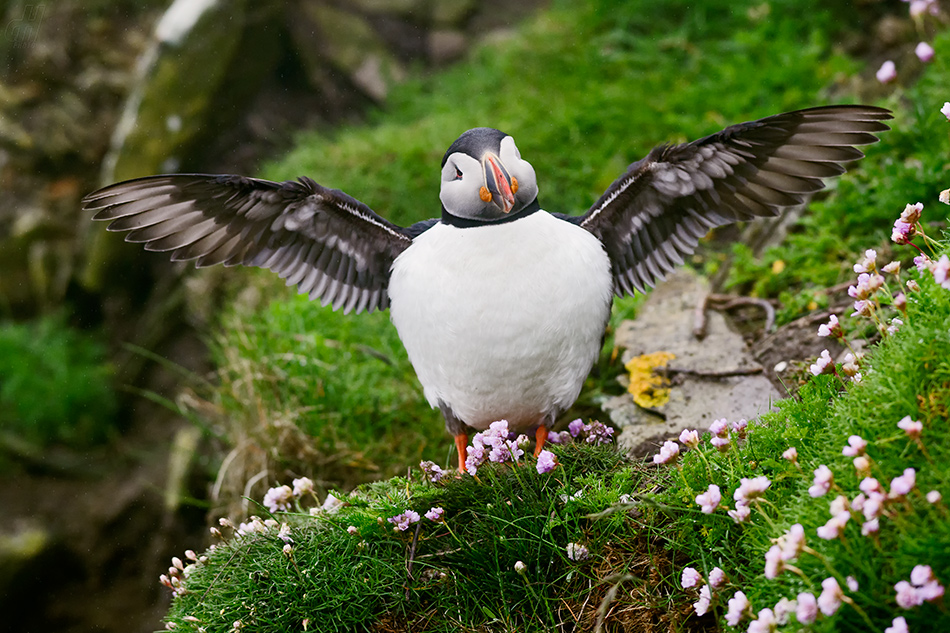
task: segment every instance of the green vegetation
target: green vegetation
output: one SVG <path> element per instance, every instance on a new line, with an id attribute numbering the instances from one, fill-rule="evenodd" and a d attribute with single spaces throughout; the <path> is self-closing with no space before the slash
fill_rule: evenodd
<path id="1" fill-rule="evenodd" d="M 39 446 L 62 441 L 79 447 L 105 440 L 115 426 L 116 398 L 111 386 L 112 372 L 105 360 L 105 350 L 96 338 L 70 328 L 61 317 L 47 317 L 37 322 L 25 325 L 10 323 L 0 324 L 0 428 L 4 434 Z"/>

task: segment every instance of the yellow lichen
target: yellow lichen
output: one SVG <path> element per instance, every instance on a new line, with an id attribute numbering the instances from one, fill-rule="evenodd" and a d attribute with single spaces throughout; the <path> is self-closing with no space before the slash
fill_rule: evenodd
<path id="1" fill-rule="evenodd" d="M 656 352 L 635 357 L 626 363 L 625 367 L 629 374 L 629 383 L 628 390 L 632 395 L 635 402 L 640 406 L 646 408 L 656 408 L 662 406 L 668 402 L 670 395 L 669 382 L 665 378 L 654 373 L 655 368 L 666 366 L 670 360 L 675 358 L 674 354 L 667 352 Z"/>

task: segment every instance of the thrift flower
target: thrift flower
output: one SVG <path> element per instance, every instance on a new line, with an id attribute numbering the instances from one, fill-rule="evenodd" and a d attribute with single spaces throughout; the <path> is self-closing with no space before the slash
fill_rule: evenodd
<path id="1" fill-rule="evenodd" d="M 817 601 L 814 595 L 810 593 L 799 593 L 797 597 L 796 619 L 802 624 L 811 624 L 817 619 L 818 606 Z"/>
<path id="2" fill-rule="evenodd" d="M 679 454 L 679 445 L 671 441 L 666 441 L 661 448 L 659 453 L 653 456 L 653 462 L 658 465 L 665 464 L 675 461 Z"/>
<path id="3" fill-rule="evenodd" d="M 781 540 L 782 550 L 782 556 L 783 560 L 792 560 L 798 557 L 804 548 L 805 536 L 804 529 L 801 524 L 793 524 Z"/>
<path id="4" fill-rule="evenodd" d="M 930 270 L 933 264 L 933 263 L 927 255 L 922 254 L 914 257 L 913 261 L 918 272 L 922 274 L 923 273 Z"/>
<path id="5" fill-rule="evenodd" d="M 814 498 L 820 497 L 824 495 L 829 491 L 833 481 L 833 472 L 825 465 L 820 465 L 814 472 L 813 484 L 808 490 L 810 496 Z"/>
<path id="6" fill-rule="evenodd" d="M 742 523 L 748 521 L 751 513 L 751 508 L 747 503 L 737 502 L 734 510 L 727 511 L 727 514 L 733 519 L 735 523 Z"/>
<path id="7" fill-rule="evenodd" d="M 907 495 L 914 487 L 916 483 L 916 471 L 912 468 L 906 468 L 901 476 L 892 479 L 890 494 L 891 497 L 901 497 Z"/>
<path id="8" fill-rule="evenodd" d="M 585 560 L 589 558 L 589 552 L 588 548 L 581 544 L 575 543 L 569 543 L 566 547 L 567 555 L 570 560 L 578 562 Z"/>
<path id="9" fill-rule="evenodd" d="M 727 436 L 724 437 L 720 436 L 715 436 L 710 439 L 710 444 L 722 452 L 726 452 L 731 444 L 731 439 Z"/>
<path id="10" fill-rule="evenodd" d="M 536 465 L 536 469 L 539 474 L 544 474 L 553 470 L 557 465 L 557 460 L 555 455 L 551 452 L 547 450 L 542 450 L 538 456 Z"/>
<path id="11" fill-rule="evenodd" d="M 565 444 L 570 442 L 572 438 L 568 432 L 549 432 L 548 437 L 548 441 L 552 444 L 558 445 Z"/>
<path id="12" fill-rule="evenodd" d="M 764 572 L 766 578 L 771 580 L 776 578 L 785 568 L 781 547 L 778 545 L 772 545 L 765 555 L 766 562 Z"/>
<path id="13" fill-rule="evenodd" d="M 741 591 L 737 591 L 734 595 L 728 602 L 727 612 L 725 618 L 729 626 L 735 627 L 744 617 L 750 609 L 750 604 L 746 595 Z"/>
<path id="14" fill-rule="evenodd" d="M 856 273 L 867 273 L 875 268 L 877 252 L 872 249 L 865 250 L 865 257 L 859 262 L 853 266 L 853 271 Z"/>
<path id="15" fill-rule="evenodd" d="M 820 324 L 818 331 L 818 337 L 826 337 L 833 336 L 837 337 L 842 334 L 842 330 L 840 324 L 836 315 L 832 314 L 829 318 L 829 322 L 826 324 Z"/>
<path id="16" fill-rule="evenodd" d="M 435 522 L 439 522 L 443 521 L 444 517 L 444 509 L 441 507 L 432 507 L 424 516 L 431 521 Z"/>
<path id="17" fill-rule="evenodd" d="M 782 457 L 787 460 L 794 464 L 797 464 L 797 459 L 798 455 L 796 447 L 790 447 L 782 453 Z"/>
<path id="18" fill-rule="evenodd" d="M 945 253 L 933 264 L 932 271 L 933 276 L 936 283 L 945 289 L 950 289 L 950 259 Z"/>
<path id="19" fill-rule="evenodd" d="M 834 368 L 834 364 L 827 349 L 822 351 L 816 362 L 809 367 L 811 373 L 816 376 L 827 373 Z"/>
<path id="20" fill-rule="evenodd" d="M 879 519 L 875 518 L 862 524 L 861 532 L 862 536 L 867 536 L 878 533 L 880 528 Z"/>
<path id="21" fill-rule="evenodd" d="M 903 312 L 906 312 L 907 300 L 905 294 L 901 292 L 894 296 L 893 302 L 893 306 L 897 309 Z"/>
<path id="22" fill-rule="evenodd" d="M 576 419 L 569 424 L 568 429 L 569 432 L 572 437 L 576 438 L 583 429 L 585 425 L 581 419 Z"/>
<path id="23" fill-rule="evenodd" d="M 711 594 L 708 585 L 704 585 L 700 590 L 699 599 L 693 606 L 697 616 L 702 616 L 707 612 L 711 603 Z"/>
<path id="24" fill-rule="evenodd" d="M 428 480 L 433 483 L 436 483 L 442 479 L 447 473 L 440 467 L 432 461 L 422 461 L 419 465 Z"/>
<path id="25" fill-rule="evenodd" d="M 926 500 L 931 504 L 935 504 L 941 502 L 942 496 L 940 492 L 936 490 L 932 490 L 926 494 Z"/>
<path id="26" fill-rule="evenodd" d="M 912 420 L 910 416 L 906 416 L 898 422 L 897 426 L 907 434 L 912 439 L 918 439 L 922 432 L 923 426 L 921 422 Z"/>
<path id="27" fill-rule="evenodd" d="M 945 102 L 945 103 L 941 108 L 940 112 L 950 120 L 950 102 Z"/>
<path id="28" fill-rule="evenodd" d="M 699 495 L 695 498 L 696 503 L 700 505 L 702 513 L 710 514 L 714 512 L 718 506 L 721 500 L 721 495 L 720 488 L 714 484 L 710 484 L 706 492 Z"/>
<path id="29" fill-rule="evenodd" d="M 829 577 L 822 581 L 822 592 L 817 599 L 817 604 L 822 613 L 827 616 L 833 615 L 841 605 L 844 595 L 837 581 L 834 577 Z"/>
<path id="30" fill-rule="evenodd" d="M 347 531 L 349 535 L 354 535 L 358 534 L 359 530 L 354 526 L 351 525 L 347 527 Z"/>
<path id="31" fill-rule="evenodd" d="M 584 430 L 587 434 L 586 442 L 590 444 L 607 444 L 611 442 L 614 433 L 614 429 L 598 421 L 593 421 L 590 425 L 585 425 Z"/>
<path id="32" fill-rule="evenodd" d="M 950 189 L 946 189 L 939 192 L 938 200 L 942 203 L 946 204 L 950 204 Z M 950 102 L 946 102 L 944 107 L 947 108 L 948 105 L 950 105 Z"/>
<path id="33" fill-rule="evenodd" d="M 819 537 L 826 540 L 832 540 L 838 538 L 843 530 L 846 524 L 851 517 L 849 511 L 843 511 L 834 516 L 824 525 L 817 528 L 816 532 Z"/>
<path id="34" fill-rule="evenodd" d="M 839 495 L 831 502 L 829 511 L 831 515 L 835 515 L 849 510 L 847 498 L 843 495 Z"/>
<path id="35" fill-rule="evenodd" d="M 736 422 L 734 422 L 732 428 L 732 432 L 735 433 L 738 438 L 743 439 L 746 437 L 748 427 L 748 423 L 746 419 L 741 419 Z"/>
<path id="36" fill-rule="evenodd" d="M 925 63 L 929 62 L 933 59 L 935 52 L 932 46 L 925 42 L 919 42 L 915 49 L 915 54 L 920 60 L 920 61 Z"/>
<path id="37" fill-rule="evenodd" d="M 859 584 L 854 576 L 850 575 L 846 577 L 846 584 L 850 592 L 857 592 L 859 589 Z"/>
<path id="38" fill-rule="evenodd" d="M 519 560 L 514 565 L 514 570 L 521 575 L 525 575 L 527 568 L 526 564 Z"/>
<path id="39" fill-rule="evenodd" d="M 910 633 L 905 619 L 903 616 L 899 616 L 892 621 L 892 625 L 885 629 L 884 633 Z"/>
<path id="40" fill-rule="evenodd" d="M 728 435 L 729 426 L 726 418 L 716 420 L 710 425 L 709 429 L 713 436 L 721 437 Z"/>
<path id="41" fill-rule="evenodd" d="M 910 577 L 911 583 L 915 586 L 920 587 L 936 579 L 935 578 L 932 569 L 929 565 L 916 565 L 911 572 Z"/>
<path id="42" fill-rule="evenodd" d="M 263 505 L 272 513 L 284 510 L 288 510 L 293 497 L 293 491 L 289 486 L 284 485 L 278 487 L 270 488 L 266 493 L 263 500 Z"/>
<path id="43" fill-rule="evenodd" d="M 714 567 L 709 574 L 709 579 L 708 583 L 712 589 L 718 589 L 725 581 L 726 577 L 725 573 L 722 569 L 718 567 Z"/>
<path id="44" fill-rule="evenodd" d="M 783 597 L 776 604 L 774 608 L 776 624 L 783 626 L 788 623 L 790 614 L 795 612 L 797 605 L 796 601 Z"/>
<path id="45" fill-rule="evenodd" d="M 394 531 L 406 531 L 410 525 L 419 521 L 421 516 L 417 512 L 409 510 L 404 513 L 389 518 L 386 520 L 394 525 Z"/>
<path id="46" fill-rule="evenodd" d="M 884 84 L 892 82 L 897 77 L 896 66 L 892 60 L 886 60 L 876 73 L 876 78 L 880 83 Z"/>
<path id="47" fill-rule="evenodd" d="M 892 261 L 883 267 L 882 266 L 882 271 L 889 274 L 895 274 L 899 272 L 901 265 L 900 261 Z"/>
<path id="48" fill-rule="evenodd" d="M 892 231 L 891 239 L 895 244 L 905 245 L 910 243 L 910 242 L 917 233 L 915 225 L 899 220 L 895 221 Z"/>
<path id="49" fill-rule="evenodd" d="M 758 612 L 757 619 L 751 622 L 748 629 L 748 633 L 769 633 L 776 630 L 777 624 L 774 613 L 770 608 L 764 608 Z"/>
<path id="50" fill-rule="evenodd" d="M 684 445 L 690 448 L 694 448 L 698 447 L 700 440 L 699 435 L 697 430 L 683 430 L 679 437 L 679 441 Z"/>
<path id="51" fill-rule="evenodd" d="M 883 506 L 886 496 L 877 492 L 871 492 L 868 496 L 863 506 L 862 512 L 866 520 L 870 521 L 879 517 L 883 509 Z"/>
<path id="52" fill-rule="evenodd" d="M 903 580 L 894 585 L 896 593 L 896 602 L 901 608 L 908 609 L 921 605 L 923 601 L 919 595 L 916 588 L 911 585 L 908 581 Z"/>
<path id="53" fill-rule="evenodd" d="M 853 457 L 864 454 L 867 443 L 864 439 L 856 435 L 851 435 L 848 439 L 848 444 L 842 451 L 842 455 Z"/>
<path id="54" fill-rule="evenodd" d="M 293 480 L 293 495 L 298 497 L 308 493 L 313 493 L 313 482 L 308 478 L 304 477 Z"/>
<path id="55" fill-rule="evenodd" d="M 734 492 L 735 501 L 748 502 L 762 495 L 769 487 L 771 483 L 767 477 L 763 476 L 759 476 L 754 478 L 741 478 L 739 488 Z"/>
<path id="56" fill-rule="evenodd" d="M 703 581 L 702 576 L 694 567 L 685 567 L 682 573 L 681 580 L 681 584 L 683 588 L 692 588 L 697 586 Z"/>

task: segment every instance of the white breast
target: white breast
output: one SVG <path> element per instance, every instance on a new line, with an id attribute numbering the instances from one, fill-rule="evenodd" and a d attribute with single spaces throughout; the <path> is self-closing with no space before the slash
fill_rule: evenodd
<path id="1" fill-rule="evenodd" d="M 445 403 L 468 425 L 482 430 L 495 420 L 507 419 L 512 427 L 523 429 L 539 424 L 546 415 L 555 415 L 573 403 L 598 353 L 611 302 L 612 282 L 609 260 L 600 242 L 584 229 L 541 211 L 512 222 L 465 229 L 438 224 L 418 236 L 412 245 L 394 260 L 389 287 L 391 317 L 432 407 Z"/>

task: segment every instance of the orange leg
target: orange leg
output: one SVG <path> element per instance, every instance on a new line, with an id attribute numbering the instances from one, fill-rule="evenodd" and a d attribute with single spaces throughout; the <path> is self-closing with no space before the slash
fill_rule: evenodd
<path id="1" fill-rule="evenodd" d="M 468 435 L 464 432 L 459 434 L 455 435 L 455 444 L 457 449 L 459 462 L 458 468 L 459 472 L 466 472 L 465 464 L 467 457 L 467 451 Z"/>
<path id="2" fill-rule="evenodd" d="M 536 446 L 534 452 L 534 456 L 538 457 L 544 446 L 546 442 L 549 433 L 549 429 L 545 425 L 541 424 L 536 431 Z"/>

